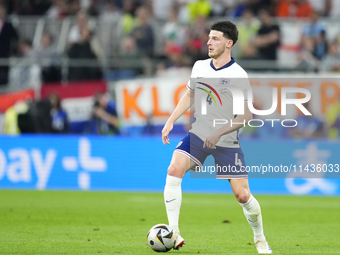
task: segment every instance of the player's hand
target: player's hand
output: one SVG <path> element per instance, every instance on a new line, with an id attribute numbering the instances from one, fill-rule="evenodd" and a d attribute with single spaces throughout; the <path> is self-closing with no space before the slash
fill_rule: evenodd
<path id="1" fill-rule="evenodd" d="M 206 148 L 212 149 L 216 149 L 216 146 L 215 146 L 218 141 L 219 141 L 221 136 L 216 134 L 213 134 L 206 138 L 206 139 L 203 145 L 203 148 L 208 147 Z"/>
<path id="2" fill-rule="evenodd" d="M 173 128 L 173 124 L 172 123 L 168 123 L 168 121 L 163 128 L 162 133 L 162 141 L 165 146 L 165 143 L 170 144 L 170 142 L 168 136 L 168 135 Z"/>

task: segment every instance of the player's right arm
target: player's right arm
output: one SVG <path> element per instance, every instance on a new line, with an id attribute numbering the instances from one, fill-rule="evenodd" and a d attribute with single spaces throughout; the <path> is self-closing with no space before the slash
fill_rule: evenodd
<path id="1" fill-rule="evenodd" d="M 169 140 L 168 135 L 173 128 L 173 125 L 177 119 L 183 115 L 192 105 L 194 102 L 194 92 L 192 92 L 188 89 L 181 99 L 173 112 L 167 121 L 162 131 L 162 138 L 163 144 L 168 143 L 166 144 L 170 144 Z"/>

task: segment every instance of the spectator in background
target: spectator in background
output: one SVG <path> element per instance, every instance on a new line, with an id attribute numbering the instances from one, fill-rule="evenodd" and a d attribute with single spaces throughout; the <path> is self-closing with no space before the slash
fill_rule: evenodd
<path id="1" fill-rule="evenodd" d="M 22 133 L 53 133 L 52 125 L 52 120 L 51 111 L 52 107 L 49 98 L 45 99 L 31 103 L 27 112 L 21 115 L 19 119 L 19 127 Z"/>
<path id="2" fill-rule="evenodd" d="M 20 102 L 14 106 L 14 108 L 18 114 L 17 120 L 19 131 L 22 133 L 68 133 L 68 124 L 66 112 L 61 108 L 59 95 L 52 93 L 46 98 L 42 100 L 35 102 L 30 102 L 30 100 L 26 100 L 26 102 Z"/>
<path id="3" fill-rule="evenodd" d="M 257 16 L 259 15 L 260 10 L 264 9 L 264 8 L 268 10 L 269 12 L 274 13 L 274 8 L 275 4 L 273 0 L 246 0 L 247 2 L 247 8 L 251 9 L 253 13 Z"/>
<path id="4" fill-rule="evenodd" d="M 256 49 L 254 49 L 253 45 L 253 41 L 260 27 L 260 23 L 254 16 L 251 10 L 246 8 L 242 14 L 240 22 L 238 24 L 238 29 L 239 33 L 238 42 L 234 47 L 235 47 L 234 51 L 238 57 L 245 59 L 250 59 L 255 58 L 256 53 Z"/>
<path id="5" fill-rule="evenodd" d="M 312 11 L 309 17 L 309 22 L 303 27 L 302 36 L 301 40 L 304 40 L 306 38 L 311 38 L 315 40 L 316 40 L 320 33 L 325 32 L 325 28 L 319 18 L 320 18 L 319 13 L 315 11 Z"/>
<path id="6" fill-rule="evenodd" d="M 21 39 L 18 44 L 18 53 L 19 61 L 16 62 L 15 65 L 12 65 L 10 71 L 10 82 L 11 86 L 17 90 L 32 86 L 33 87 L 39 85 L 41 81 L 40 78 L 40 71 L 39 66 L 35 63 L 33 55 L 32 44 L 31 40 L 25 39 Z"/>
<path id="7" fill-rule="evenodd" d="M 339 41 L 334 41 L 329 45 L 328 50 L 328 52 L 324 59 L 322 61 L 320 67 L 321 67 L 321 71 L 326 72 L 340 72 L 340 46 L 338 42 Z"/>
<path id="8" fill-rule="evenodd" d="M 85 11 L 86 12 L 90 9 L 93 4 L 94 1 L 92 0 L 77 0 L 79 3 L 80 9 Z"/>
<path id="9" fill-rule="evenodd" d="M 165 45 L 170 44 L 176 44 L 182 47 L 183 47 L 187 38 L 186 37 L 186 31 L 185 26 L 178 21 L 178 15 L 177 10 L 176 8 L 172 8 L 169 13 L 167 21 L 164 25 L 162 29 L 162 38 L 165 43 Z"/>
<path id="10" fill-rule="evenodd" d="M 152 6 L 154 15 L 157 20 L 163 21 L 167 20 L 167 18 L 169 15 L 169 10 L 172 10 L 175 1 L 173 0 L 166 0 L 168 1 L 160 0 L 152 0 Z"/>
<path id="11" fill-rule="evenodd" d="M 8 9 L 7 9 L 9 14 L 22 15 L 36 15 L 34 16 L 42 15 L 47 11 L 51 4 L 52 0 L 47 0 L 43 1 L 37 0 L 24 1 L 20 0 L 6 0 L 4 1 L 0 1 L 0 2 L 4 2 Z"/>
<path id="12" fill-rule="evenodd" d="M 68 120 L 66 112 L 62 109 L 60 97 L 57 94 L 53 93 L 49 95 L 48 99 L 51 105 L 51 128 L 53 133 L 68 133 L 69 131 L 69 127 Z"/>
<path id="13" fill-rule="evenodd" d="M 1 3 L 0 5 L 0 58 L 8 58 L 10 57 L 15 53 L 15 49 L 17 45 L 18 40 L 18 36 L 17 32 L 14 28 L 10 22 L 6 21 L 6 13 L 5 8 Z M 9 66 L 0 65 L 0 86 L 5 85 L 8 83 Z"/>
<path id="14" fill-rule="evenodd" d="M 254 40 L 254 45 L 257 49 L 258 53 L 258 59 L 269 60 L 277 60 L 277 50 L 280 45 L 280 29 L 278 25 L 274 21 L 268 10 L 262 9 L 259 13 L 259 17 L 261 22 L 261 26 L 257 33 L 257 34 Z"/>
<path id="15" fill-rule="evenodd" d="M 77 14 L 81 9 L 79 0 L 70 0 L 69 3 L 69 15 L 77 15 Z"/>
<path id="16" fill-rule="evenodd" d="M 106 1 L 102 3 L 104 7 L 97 22 L 98 29 L 96 29 L 96 32 L 98 39 L 100 38 L 101 45 L 104 50 L 105 48 L 106 55 L 107 57 L 112 56 L 114 51 L 117 51 L 117 47 L 119 43 L 119 41 L 114 39 L 118 36 L 117 29 L 117 25 L 120 21 L 122 17 L 120 11 L 117 7 L 113 1 L 109 1 L 105 0 Z"/>
<path id="17" fill-rule="evenodd" d="M 83 29 L 81 32 L 81 41 L 78 43 L 74 43 L 69 49 L 67 54 L 70 60 L 87 60 L 92 62 L 84 63 L 84 66 L 79 66 L 75 67 L 71 65 L 69 69 L 69 80 L 72 81 L 96 80 L 102 79 L 102 73 L 100 68 L 98 67 L 99 65 L 97 57 L 91 47 L 90 41 L 92 36 L 90 31 L 87 29 Z M 92 66 L 85 66 L 89 64 Z M 77 64 L 82 64 L 81 62 Z"/>
<path id="18" fill-rule="evenodd" d="M 183 52 L 183 48 L 176 44 L 168 44 L 165 49 L 166 59 L 165 63 L 164 64 L 164 68 L 168 69 L 169 68 L 179 68 L 191 65 L 189 60 Z M 161 66 L 159 69 L 162 68 Z M 160 70 L 159 70 L 157 71 L 162 71 Z"/>
<path id="19" fill-rule="evenodd" d="M 76 24 L 72 26 L 69 32 L 68 37 L 68 42 L 69 44 L 78 43 L 81 41 L 81 36 L 82 30 L 89 30 L 91 33 L 94 29 L 94 26 L 92 22 L 89 21 L 87 16 L 85 12 L 84 11 L 80 11 L 77 13 L 76 20 Z"/>
<path id="20" fill-rule="evenodd" d="M 117 22 L 121 19 L 121 14 L 119 10 L 113 1 L 106 1 L 105 4 L 105 8 L 101 14 L 100 17 L 101 21 L 102 21 L 111 25 Z"/>
<path id="21" fill-rule="evenodd" d="M 60 57 L 53 45 L 53 40 L 52 36 L 48 33 L 44 32 L 42 35 L 41 40 L 39 47 L 33 50 L 32 54 L 35 62 L 41 64 L 41 73 L 42 81 L 46 83 L 51 82 L 61 82 L 61 69 L 60 65 L 61 65 Z"/>
<path id="22" fill-rule="evenodd" d="M 34 125 L 32 115 L 33 111 L 32 110 L 32 105 L 36 105 L 33 103 L 32 99 L 29 95 L 24 101 L 21 100 L 14 105 L 14 108 L 17 113 L 17 125 L 20 133 L 35 133 Z M 19 109 L 16 107 L 19 106 Z"/>
<path id="23" fill-rule="evenodd" d="M 340 1 L 338 0 L 331 0 L 331 1 L 328 14 L 329 14 L 329 17 L 333 18 L 338 19 L 340 15 Z"/>
<path id="24" fill-rule="evenodd" d="M 309 1 L 311 5 L 313 10 L 317 11 L 321 16 L 328 16 L 329 14 L 332 3 L 332 0 L 307 0 Z M 334 1 L 338 1 L 338 2 L 340 1 L 336 0 Z"/>
<path id="25" fill-rule="evenodd" d="M 92 119 L 91 128 L 91 133 L 110 135 L 119 135 L 119 127 L 118 116 L 115 103 L 113 101 L 109 100 L 108 95 L 101 92 L 95 93 L 94 99 L 95 103 L 94 103 Z"/>
<path id="26" fill-rule="evenodd" d="M 13 15 L 11 14 L 19 15 L 21 12 L 21 3 L 19 3 L 23 1 L 17 0 L 0 0 L 0 4 L 1 4 L 6 7 L 6 11 L 8 15 Z"/>
<path id="27" fill-rule="evenodd" d="M 178 11 L 178 20 L 182 23 L 186 23 L 186 24 L 190 22 L 190 15 L 188 5 L 188 1 L 186 0 L 179 0 L 174 3 L 174 9 L 175 7 Z"/>
<path id="28" fill-rule="evenodd" d="M 90 16 L 98 16 L 100 11 L 99 9 L 100 7 L 99 1 L 97 0 L 80 0 L 80 5 L 81 9 L 85 10 Z"/>
<path id="29" fill-rule="evenodd" d="M 5 123 L 4 130 L 5 133 L 11 135 L 16 135 L 22 133 L 22 131 L 19 125 L 20 125 L 20 116 L 24 114 L 28 111 L 28 105 L 25 101 L 19 100 L 12 106 L 5 111 L 5 116 L 4 114 L 5 119 Z"/>
<path id="30" fill-rule="evenodd" d="M 67 0 L 53 0 L 52 6 L 47 10 L 46 14 L 48 18 L 58 19 L 62 19 L 69 15 L 69 6 Z"/>
<path id="31" fill-rule="evenodd" d="M 308 0 L 281 0 L 277 5 L 276 12 L 276 16 L 282 18 L 294 18 L 292 17 L 301 18 L 308 18 L 311 14 L 313 10 L 312 6 L 309 2 Z"/>
<path id="32" fill-rule="evenodd" d="M 326 33 L 325 31 L 321 31 L 319 35 L 316 37 L 315 42 L 315 47 L 314 54 L 318 60 L 321 60 L 326 56 L 328 47 L 328 43 L 326 37 Z"/>
<path id="33" fill-rule="evenodd" d="M 121 44 L 120 43 L 119 56 L 123 58 L 124 58 L 125 61 L 129 61 L 133 62 L 137 59 L 140 59 L 144 56 L 138 51 L 135 40 L 131 37 L 127 36 L 127 37 L 123 38 Z M 133 66 L 129 67 L 128 70 L 124 67 L 118 65 L 115 71 L 119 72 L 122 70 L 116 70 L 119 69 L 126 70 L 123 72 L 127 72 L 131 74 L 130 78 L 134 77 L 138 74 L 142 75 L 144 73 L 144 69 L 143 67 Z"/>
<path id="34" fill-rule="evenodd" d="M 211 3 L 212 3 L 211 7 L 211 11 L 210 15 L 214 17 L 221 17 L 226 16 L 227 11 L 231 8 L 229 7 L 233 8 L 233 6 L 232 6 L 234 1 L 216 0 L 212 0 Z"/>
<path id="35" fill-rule="evenodd" d="M 149 17 L 148 19 L 149 14 L 148 10 L 144 7 L 139 7 L 137 10 L 137 15 L 138 25 L 133 29 L 131 33 L 131 37 L 135 40 L 137 48 L 140 53 L 149 57 L 152 57 L 154 52 L 153 53 L 154 47 L 154 34 L 152 26 L 149 23 Z"/>
<path id="36" fill-rule="evenodd" d="M 306 72 L 315 72 L 317 69 L 319 62 L 318 60 L 313 53 L 315 52 L 315 41 L 311 38 L 306 38 L 306 39 L 302 41 L 302 44 L 298 53 L 298 62 L 296 66 L 296 69 Z"/>
<path id="37" fill-rule="evenodd" d="M 195 0 L 197 1 L 190 2 L 188 3 L 188 7 L 189 11 L 190 19 L 192 22 L 196 20 L 197 18 L 197 17 L 201 16 L 206 18 L 207 17 L 210 15 L 212 6 L 210 1 L 204 0 Z"/>
<path id="38" fill-rule="evenodd" d="M 144 1 L 140 1 L 138 2 L 137 0 L 137 6 L 139 7 L 143 7 L 147 9 L 149 18 L 150 20 L 154 20 L 155 18 L 153 6 L 153 1 L 155 0 L 142 0 Z"/>
<path id="39" fill-rule="evenodd" d="M 121 20 L 121 24 L 122 34 L 125 35 L 129 35 L 132 31 L 134 27 L 135 23 L 134 14 L 135 9 L 133 0 L 124 0 L 123 5 L 123 14 Z"/>
<path id="40" fill-rule="evenodd" d="M 18 46 L 19 52 L 18 56 L 23 59 L 26 58 L 31 60 L 33 56 L 32 51 L 32 42 L 28 39 L 23 39 L 19 41 Z"/>
<path id="41" fill-rule="evenodd" d="M 164 50 L 165 60 L 157 66 L 157 72 L 160 73 L 166 69 L 175 67 L 174 68 L 186 66 L 190 64 L 190 62 L 184 51 L 185 44 L 187 40 L 187 30 L 185 26 L 178 21 L 178 15 L 177 8 L 173 7 L 170 11 L 168 15 L 168 20 L 165 24 L 162 29 L 162 37 L 164 44 Z"/>
<path id="42" fill-rule="evenodd" d="M 228 7 L 228 14 L 227 16 L 231 18 L 237 18 L 241 17 L 243 13 L 247 8 L 247 0 L 229 0 Z"/>
<path id="43" fill-rule="evenodd" d="M 198 16 L 195 21 L 195 23 L 187 30 L 189 30 L 189 34 L 188 39 L 186 45 L 186 51 L 190 57 L 192 63 L 196 62 L 197 60 L 201 60 L 205 58 L 208 53 L 207 41 L 209 40 L 209 34 L 210 30 L 208 28 L 207 21 L 206 23 L 206 18 L 202 16 Z"/>

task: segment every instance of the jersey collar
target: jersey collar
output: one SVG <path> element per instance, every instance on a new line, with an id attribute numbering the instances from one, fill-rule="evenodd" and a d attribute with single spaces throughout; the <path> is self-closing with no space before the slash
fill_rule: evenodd
<path id="1" fill-rule="evenodd" d="M 213 64 L 213 59 L 211 59 L 210 66 L 216 71 L 222 70 L 222 69 L 230 67 L 231 65 L 235 63 L 234 57 L 233 59 L 231 56 L 231 60 L 225 65 L 217 69 L 215 67 Z"/>

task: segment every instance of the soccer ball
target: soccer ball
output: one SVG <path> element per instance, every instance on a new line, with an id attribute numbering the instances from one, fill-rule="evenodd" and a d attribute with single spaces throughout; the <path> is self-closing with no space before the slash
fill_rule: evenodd
<path id="1" fill-rule="evenodd" d="M 174 247 L 175 237 L 175 235 L 173 231 L 168 225 L 164 224 L 158 224 L 154 226 L 153 226 L 148 233 L 147 237 L 148 243 L 151 249 L 157 252 L 166 252 L 170 250 Z"/>

